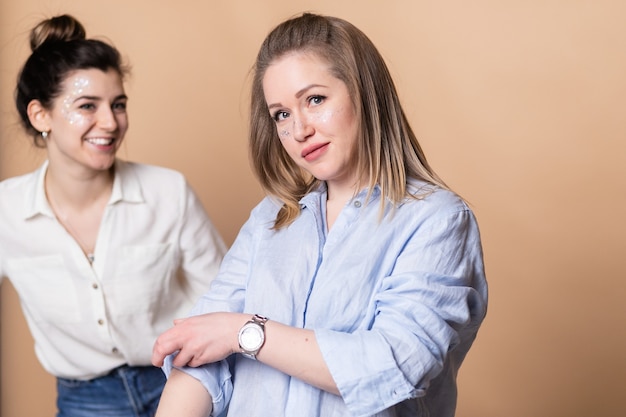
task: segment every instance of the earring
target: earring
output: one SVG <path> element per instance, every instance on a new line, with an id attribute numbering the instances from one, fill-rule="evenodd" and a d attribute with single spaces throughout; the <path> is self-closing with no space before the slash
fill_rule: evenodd
<path id="1" fill-rule="evenodd" d="M 45 140 L 47 139 L 48 133 L 47 131 L 42 131 L 41 134 L 42 138 Z"/>

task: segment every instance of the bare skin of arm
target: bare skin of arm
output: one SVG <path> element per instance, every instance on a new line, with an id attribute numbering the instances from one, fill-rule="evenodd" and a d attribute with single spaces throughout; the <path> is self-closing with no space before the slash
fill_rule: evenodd
<path id="1" fill-rule="evenodd" d="M 152 362 L 155 366 L 161 366 L 166 355 L 179 351 L 173 362 L 175 366 L 197 366 L 218 361 L 240 351 L 238 341 L 238 331 L 252 316 L 248 314 L 234 313 L 210 313 L 175 321 L 175 326 L 159 336 L 154 346 Z M 323 358 L 315 337 L 315 333 L 311 330 L 292 327 L 270 320 L 265 325 L 266 335 L 265 342 L 257 356 L 257 360 L 320 389 L 340 396 L 340 394 Z"/>
<path id="2" fill-rule="evenodd" d="M 199 381 L 187 374 L 173 368 L 160 399 L 158 408 L 155 417 L 177 417 L 181 416 L 192 417 L 207 417 L 212 411 L 212 399 L 210 395 L 204 387 Z"/>
<path id="3" fill-rule="evenodd" d="M 257 356 L 258 360 L 271 366 L 280 371 L 325 391 L 338 395 L 340 394 L 323 358 L 315 337 L 315 333 L 311 330 L 291 327 L 276 322 L 268 321 L 266 325 L 266 342 Z"/>

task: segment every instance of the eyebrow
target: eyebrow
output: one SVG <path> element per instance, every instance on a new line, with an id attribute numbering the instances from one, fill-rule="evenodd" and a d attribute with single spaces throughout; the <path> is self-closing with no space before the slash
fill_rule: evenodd
<path id="1" fill-rule="evenodd" d="M 317 87 L 326 87 L 325 85 L 317 84 L 311 84 L 307 86 L 306 86 L 298 91 L 296 92 L 295 97 L 299 98 L 309 90 L 312 88 Z M 273 103 L 268 105 L 268 109 L 271 109 L 277 107 L 282 107 L 282 105 L 279 101 L 278 103 Z"/>
<path id="2" fill-rule="evenodd" d="M 84 96 L 80 96 L 78 97 L 73 101 L 74 103 L 80 100 L 84 99 L 88 100 L 101 101 L 102 99 L 101 97 L 97 96 L 92 96 L 86 95 Z M 122 94 L 115 97 L 113 101 L 123 100 L 127 100 L 128 96 L 126 94 Z"/>

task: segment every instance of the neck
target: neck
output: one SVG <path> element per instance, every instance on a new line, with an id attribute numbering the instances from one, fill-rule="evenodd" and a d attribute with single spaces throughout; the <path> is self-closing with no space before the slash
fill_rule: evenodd
<path id="1" fill-rule="evenodd" d="M 79 210 L 84 209 L 104 199 L 107 201 L 112 189 L 113 179 L 113 169 L 104 171 L 94 171 L 78 174 L 61 170 L 57 170 L 54 166 L 49 166 L 45 178 L 45 189 L 49 200 L 53 200 L 54 204 L 61 208 L 65 208 L 68 210 Z"/>
<path id="2" fill-rule="evenodd" d="M 357 181 L 342 182 L 338 182 L 326 181 L 327 189 L 327 200 L 342 204 L 345 204 L 357 194 L 361 187 L 361 182 Z"/>
<path id="3" fill-rule="evenodd" d="M 340 185 L 336 183 L 331 183 L 327 182 L 327 193 L 326 212 L 328 229 L 330 230 L 342 209 L 348 201 L 354 197 L 358 190 L 358 184 Z"/>
<path id="4" fill-rule="evenodd" d="M 107 203 L 110 197 L 113 183 L 113 170 L 99 171 L 90 171 L 95 175 L 72 175 L 66 171 L 56 171 L 53 167 L 49 167 L 45 177 L 45 188 L 47 199 L 57 219 L 78 244 L 90 263 L 94 260 L 93 256 L 101 220 Z"/>

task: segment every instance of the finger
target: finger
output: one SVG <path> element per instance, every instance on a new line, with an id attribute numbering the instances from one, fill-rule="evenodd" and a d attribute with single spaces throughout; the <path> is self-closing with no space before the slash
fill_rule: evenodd
<path id="1" fill-rule="evenodd" d="M 173 361 L 172 362 L 174 366 L 180 367 L 189 366 L 190 362 L 194 360 L 193 352 L 192 354 L 189 350 L 181 349 L 176 355 L 173 359 Z"/>
<path id="2" fill-rule="evenodd" d="M 153 348 L 153 353 L 151 359 L 151 363 L 156 367 L 162 367 L 164 363 L 164 360 L 165 356 L 164 356 L 159 353 L 154 349 Z"/>
<path id="3" fill-rule="evenodd" d="M 154 344 L 151 361 L 153 365 L 159 367 L 163 366 L 164 361 L 165 357 L 170 354 L 163 350 L 163 348 L 159 345 L 158 341 Z"/>
<path id="4" fill-rule="evenodd" d="M 159 336 L 155 342 L 153 346 L 152 362 L 157 366 L 162 366 L 165 357 L 173 353 L 182 348 L 182 345 L 171 331 L 167 331 Z"/>

